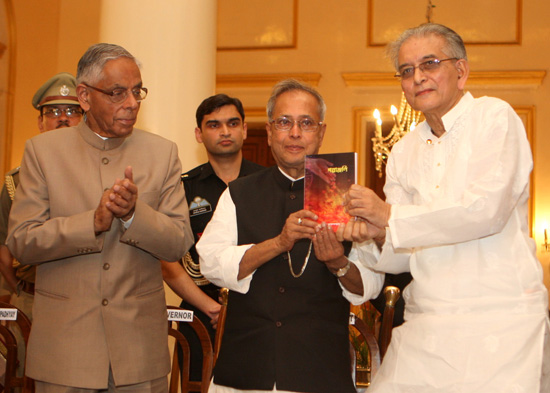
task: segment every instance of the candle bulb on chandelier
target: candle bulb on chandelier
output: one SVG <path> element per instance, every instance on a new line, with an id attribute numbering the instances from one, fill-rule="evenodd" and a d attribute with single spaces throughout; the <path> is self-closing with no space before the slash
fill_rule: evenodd
<path id="1" fill-rule="evenodd" d="M 382 136 L 382 130 L 381 128 L 382 122 L 380 114 L 380 111 L 377 109 L 375 109 L 373 113 L 374 118 L 376 119 L 375 126 L 375 135 L 377 138 L 381 138 Z"/>
<path id="2" fill-rule="evenodd" d="M 393 146 L 404 136 L 411 131 L 417 126 L 421 116 L 421 112 L 413 110 L 407 102 L 403 92 L 399 108 L 391 104 L 391 112 L 394 122 L 390 130 L 390 124 L 386 125 L 387 134 L 384 136 L 382 133 L 382 123 L 380 111 L 378 109 L 374 110 L 373 115 L 375 119 L 375 125 L 374 136 L 372 139 L 375 162 L 375 168 L 381 178 L 383 173 L 383 166 L 387 161 L 388 155 Z"/>
<path id="3" fill-rule="evenodd" d="M 392 104 L 390 109 L 392 116 L 393 114 L 394 124 L 395 124 L 399 126 L 399 124 L 396 116 L 398 112 L 396 107 L 393 105 Z"/>

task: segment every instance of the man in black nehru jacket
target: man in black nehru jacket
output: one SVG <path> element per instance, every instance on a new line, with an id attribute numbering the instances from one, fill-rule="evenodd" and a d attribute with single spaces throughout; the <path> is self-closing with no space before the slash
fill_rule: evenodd
<path id="1" fill-rule="evenodd" d="M 277 165 L 233 181 L 221 196 L 213 217 L 197 245 L 202 273 L 210 282 L 230 289 L 225 332 L 209 392 L 222 393 L 246 391 L 340 393 L 356 393 L 351 376 L 348 335 L 349 303 L 360 304 L 377 295 L 382 286 L 383 276 L 368 269 L 369 260 L 360 260 L 375 244 L 371 241 L 352 243 L 343 239 L 367 239 L 366 221 L 353 220 L 334 231 L 318 219 L 314 213 L 303 209 L 304 172 L 305 156 L 318 153 L 326 130 L 324 122 L 325 105 L 319 93 L 310 87 L 294 80 L 285 80 L 276 85 L 267 106 L 268 122 L 266 126 L 268 141 Z"/>

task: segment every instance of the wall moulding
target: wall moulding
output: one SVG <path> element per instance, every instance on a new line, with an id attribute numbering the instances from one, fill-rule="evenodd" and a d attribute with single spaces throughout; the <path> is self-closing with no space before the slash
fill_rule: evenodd
<path id="1" fill-rule="evenodd" d="M 542 84 L 547 72 L 544 70 L 528 70 L 526 71 L 473 71 L 469 74 L 467 85 L 468 87 L 477 86 L 508 86 L 512 85 L 517 88 L 521 88 L 530 89 L 537 88 Z M 399 79 L 394 77 L 394 73 L 374 72 L 358 72 L 354 73 L 342 73 L 342 77 L 347 87 L 394 87 L 400 85 Z"/>
<path id="2" fill-rule="evenodd" d="M 266 2 L 262 0 L 225 0 L 218 2 L 217 48 L 219 51 L 252 50 L 295 49 L 297 45 L 298 0 L 280 0 L 273 2 Z M 254 10 L 254 16 L 248 14 L 242 10 Z M 247 26 L 244 29 L 235 26 Z"/>
<path id="3" fill-rule="evenodd" d="M 502 0 L 494 1 L 462 0 L 460 1 L 438 1 L 430 11 L 432 21 L 448 26 L 460 34 L 466 45 L 520 45 L 522 41 L 523 25 L 523 0 Z M 367 0 L 367 46 L 374 47 L 384 46 L 395 39 L 407 28 L 425 23 L 427 16 L 426 0 Z"/>
<path id="4" fill-rule="evenodd" d="M 251 118 L 255 119 L 259 118 L 259 119 L 263 120 L 267 118 L 266 112 L 266 108 L 264 107 L 246 107 L 245 109 L 244 107 L 245 115 L 247 120 Z"/>
<path id="5" fill-rule="evenodd" d="M 317 86 L 321 78 L 321 73 L 282 73 L 280 74 L 274 73 L 272 74 L 229 74 L 217 75 L 216 80 L 216 88 L 241 87 L 249 88 L 254 87 L 271 87 L 278 82 L 284 79 L 293 78 L 309 84 L 313 86 Z"/>

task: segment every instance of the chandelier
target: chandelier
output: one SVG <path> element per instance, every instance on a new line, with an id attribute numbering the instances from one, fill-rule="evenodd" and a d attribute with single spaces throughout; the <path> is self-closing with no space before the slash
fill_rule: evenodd
<path id="1" fill-rule="evenodd" d="M 420 120 L 421 112 L 413 110 L 406 100 L 404 93 L 402 93 L 400 106 L 398 111 L 392 104 L 391 109 L 391 113 L 393 117 L 394 124 L 389 134 L 384 137 L 382 133 L 382 122 L 379 109 L 375 109 L 373 115 L 376 120 L 375 131 L 375 137 L 372 138 L 375 163 L 375 168 L 378 173 L 379 177 L 383 177 L 383 167 L 387 162 L 388 157 L 392 147 L 396 143 L 406 134 L 414 129 Z M 432 0 L 427 0 L 426 17 L 428 23 L 432 23 L 433 11 L 436 6 L 432 4 Z"/>
<path id="2" fill-rule="evenodd" d="M 394 124 L 390 132 L 387 136 L 383 136 L 382 129 L 382 121 L 379 109 L 374 110 L 373 115 L 376 120 L 375 129 L 375 135 L 372 139 L 375 162 L 375 168 L 381 178 L 383 174 L 383 164 L 385 165 L 392 147 L 396 143 L 406 134 L 414 129 L 420 120 L 421 112 L 413 110 L 411 106 L 407 102 L 403 93 L 402 93 L 399 111 L 393 104 L 391 107 L 391 113 L 393 117 Z"/>

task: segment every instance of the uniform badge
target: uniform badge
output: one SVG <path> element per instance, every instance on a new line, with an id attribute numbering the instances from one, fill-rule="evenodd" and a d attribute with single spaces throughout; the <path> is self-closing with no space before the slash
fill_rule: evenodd
<path id="1" fill-rule="evenodd" d="M 190 216 L 191 217 L 207 213 L 212 212 L 212 207 L 210 203 L 205 199 L 199 196 L 196 196 L 192 201 L 189 206 L 189 210 Z"/>
<path id="2" fill-rule="evenodd" d="M 211 283 L 201 275 L 199 263 L 194 262 L 191 255 L 188 251 L 182 260 L 182 264 L 184 268 L 189 275 L 193 280 L 197 286 L 202 286 Z"/>
<path id="3" fill-rule="evenodd" d="M 69 87 L 65 85 L 62 85 L 60 88 L 60 95 L 63 96 L 68 96 L 70 93 Z"/>

